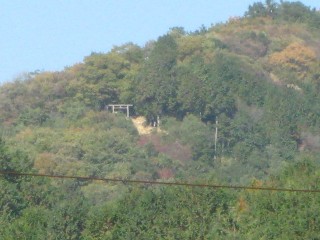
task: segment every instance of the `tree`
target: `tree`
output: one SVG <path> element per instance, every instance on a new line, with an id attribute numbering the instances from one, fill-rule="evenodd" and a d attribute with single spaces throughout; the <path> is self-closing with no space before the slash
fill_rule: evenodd
<path id="1" fill-rule="evenodd" d="M 208 90 L 207 82 L 208 74 L 208 67 L 204 63 L 203 59 L 199 57 L 194 57 L 189 64 L 182 65 L 177 71 L 177 78 L 179 83 L 177 95 L 177 100 L 180 106 L 180 111 L 183 116 L 187 113 L 192 113 L 199 116 L 203 115 L 205 109 L 206 103 L 206 94 Z"/>
<path id="2" fill-rule="evenodd" d="M 299 78 L 304 78 L 312 65 L 316 60 L 316 55 L 313 49 L 304 45 L 304 44 L 299 43 L 295 42 L 289 45 L 284 49 L 280 52 L 278 52 L 274 53 L 270 56 L 269 61 L 272 65 L 277 66 L 281 65 L 286 68 L 296 71 L 299 75 L 298 74 Z"/>
<path id="3" fill-rule="evenodd" d="M 241 236 L 246 239 L 315 239 L 319 236 L 320 228 L 318 215 L 319 211 L 318 205 L 320 200 L 319 194 L 305 193 L 305 194 L 289 192 L 277 192 L 261 191 L 256 193 L 250 192 L 244 192 L 242 197 L 248 207 L 246 211 L 242 211 L 238 216 L 238 223 L 240 227 Z M 319 173 L 319 166 L 314 163 L 314 159 L 307 157 L 302 157 L 302 159 L 297 159 L 298 161 L 287 166 L 281 173 L 273 177 L 269 183 L 264 183 L 260 182 L 259 187 L 271 187 L 275 186 L 279 188 L 310 189 L 316 189 L 319 183 L 319 178 L 317 177 Z"/>
<path id="4" fill-rule="evenodd" d="M 278 10 L 279 12 L 279 14 L 278 14 L 280 18 L 286 21 L 299 22 L 308 22 L 308 21 L 310 18 L 311 12 L 310 8 L 306 6 L 302 3 L 299 1 L 293 2 L 285 1 L 281 1 L 281 3 Z"/>
<path id="5" fill-rule="evenodd" d="M 137 77 L 136 92 L 136 98 L 137 108 L 150 119 L 156 120 L 157 116 L 173 113 L 176 106 L 176 95 L 177 83 L 174 72 L 174 67 L 176 63 L 177 51 L 177 45 L 174 39 L 171 35 L 166 35 L 159 38 L 154 47 L 143 68 L 141 74 Z"/>
<path id="6" fill-rule="evenodd" d="M 248 10 L 245 14 L 245 16 L 254 18 L 255 17 L 268 17 L 266 16 L 274 17 L 276 14 L 277 8 L 278 6 L 276 2 L 272 0 L 266 0 L 265 3 L 259 2 L 253 3 L 253 5 L 249 5 L 249 9 Z"/>
<path id="7" fill-rule="evenodd" d="M 232 220 L 228 216 L 231 207 L 229 203 L 233 201 L 232 196 L 226 192 L 209 189 L 196 189 L 175 187 L 165 188 L 156 188 L 144 189 L 134 188 L 127 196 L 116 202 L 106 205 L 103 212 L 104 215 L 100 214 L 95 220 L 96 224 L 90 222 L 88 235 L 96 238 L 129 239 L 212 239 L 229 238 L 233 235 L 232 230 L 233 224 Z M 99 228 L 94 227 L 97 223 Z"/>

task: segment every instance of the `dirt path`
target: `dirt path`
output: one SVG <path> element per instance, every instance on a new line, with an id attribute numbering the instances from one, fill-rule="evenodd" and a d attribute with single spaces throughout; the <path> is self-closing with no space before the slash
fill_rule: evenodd
<path id="1" fill-rule="evenodd" d="M 153 127 L 146 125 L 146 121 L 145 117 L 139 116 L 140 117 L 132 118 L 132 121 L 134 125 L 138 131 L 139 135 L 146 135 L 151 133 L 154 129 Z"/>

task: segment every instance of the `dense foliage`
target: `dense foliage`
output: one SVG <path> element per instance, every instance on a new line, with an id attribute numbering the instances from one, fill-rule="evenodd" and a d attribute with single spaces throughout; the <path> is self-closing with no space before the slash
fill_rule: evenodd
<path id="1" fill-rule="evenodd" d="M 38 72 L 26 74 L 0 87 L 0 170 L 33 173 L 130 179 L 246 185 L 264 187 L 318 189 L 319 184 L 320 114 L 320 13 L 298 2 L 265 0 L 251 5 L 243 17 L 233 17 L 226 23 L 188 33 L 181 27 L 173 28 L 166 34 L 142 47 L 130 43 L 116 47 L 107 53 L 93 53 L 82 62 L 59 72 Z M 203 188 L 136 186 L 89 181 L 63 180 L 5 175 L 0 177 L 0 239 L 317 239 L 320 233 L 319 214 L 320 195 L 316 193 L 263 192 Z M 133 103 L 132 117 L 145 116 L 148 125 L 156 126 L 148 135 L 141 135 L 121 111 L 116 114 L 106 111 L 106 105 L 117 103 Z"/>

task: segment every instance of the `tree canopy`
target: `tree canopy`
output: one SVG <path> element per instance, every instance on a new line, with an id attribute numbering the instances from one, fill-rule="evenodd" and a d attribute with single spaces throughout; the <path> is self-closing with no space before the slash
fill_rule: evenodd
<path id="1" fill-rule="evenodd" d="M 319 190 L 320 110 L 320 13 L 298 2 L 266 0 L 252 4 L 243 16 L 230 18 L 227 22 L 189 32 L 180 27 L 171 28 L 166 34 L 141 46 L 132 43 L 116 46 L 107 53 L 92 53 L 81 62 L 58 72 L 35 72 L 23 75 L 11 82 L 0 86 L 0 171 L 120 179 L 122 183 L 73 179 L 58 179 L 4 174 L 0 176 L 0 237 L 6 239 L 317 239 L 319 235 L 319 194 L 306 192 L 239 190 L 207 188 L 189 188 L 182 186 L 156 186 L 149 184 L 131 185 L 128 180 L 160 181 L 245 186 L 264 188 Z M 146 120 L 138 125 L 119 110 L 116 114 L 106 110 L 106 105 L 117 104 L 133 104 L 131 117 Z"/>

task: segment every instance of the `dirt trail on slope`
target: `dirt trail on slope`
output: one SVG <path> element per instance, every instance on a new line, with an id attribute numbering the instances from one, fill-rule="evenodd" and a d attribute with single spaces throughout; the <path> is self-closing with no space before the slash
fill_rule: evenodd
<path id="1" fill-rule="evenodd" d="M 155 128 L 147 125 L 145 117 L 139 116 L 140 117 L 132 118 L 132 121 L 134 125 L 138 131 L 139 135 L 146 135 L 151 133 L 154 129 Z"/>

